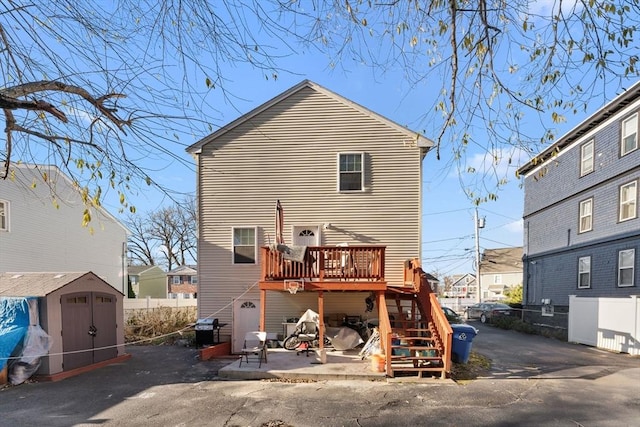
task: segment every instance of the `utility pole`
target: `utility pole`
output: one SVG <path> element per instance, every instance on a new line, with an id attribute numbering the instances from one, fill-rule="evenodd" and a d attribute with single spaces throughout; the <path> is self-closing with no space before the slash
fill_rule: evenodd
<path id="1" fill-rule="evenodd" d="M 478 210 L 476 206 L 474 217 L 475 235 L 475 245 L 476 267 L 476 283 L 477 287 L 476 298 L 476 302 L 479 303 L 481 302 L 481 278 L 480 257 L 479 234 L 479 229 L 484 228 L 485 224 L 485 218 L 478 218 Z"/>

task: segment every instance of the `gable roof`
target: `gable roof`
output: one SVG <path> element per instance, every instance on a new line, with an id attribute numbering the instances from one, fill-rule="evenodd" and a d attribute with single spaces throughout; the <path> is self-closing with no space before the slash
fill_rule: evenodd
<path id="1" fill-rule="evenodd" d="M 469 273 L 464 273 L 466 274 L 458 275 L 453 275 L 452 277 L 454 280 L 452 284 L 451 285 L 452 287 L 463 286 L 467 286 L 471 284 L 475 283 L 476 279 L 474 275 Z M 467 278 L 471 279 L 470 280 L 466 281 Z"/>
<path id="2" fill-rule="evenodd" d="M 155 265 L 144 265 L 140 266 L 129 266 L 127 267 L 128 275 L 139 275 L 151 270 L 156 269 L 160 269 L 164 274 L 164 272 L 159 266 Z"/>
<path id="3" fill-rule="evenodd" d="M 490 273 L 498 273 L 521 272 L 523 269 L 523 264 L 522 260 L 523 254 L 523 247 L 507 247 L 509 248 L 487 249 L 483 252 L 481 262 L 480 260 L 481 274 Z"/>
<path id="4" fill-rule="evenodd" d="M 96 279 L 103 282 L 108 287 L 122 294 L 121 292 L 114 288 L 98 276 L 92 272 L 40 272 L 34 273 L 28 272 L 26 273 L 4 273 L 0 274 L 0 297 L 44 297 L 57 290 L 77 280 L 86 276 L 91 276 Z"/>
<path id="5" fill-rule="evenodd" d="M 182 274 L 187 275 L 193 275 L 197 274 L 197 266 L 195 265 L 184 265 L 174 268 L 165 274 L 169 275 L 178 275 Z"/>
<path id="6" fill-rule="evenodd" d="M 440 282 L 438 278 L 431 274 L 425 272 L 425 277 L 426 275 L 427 280 L 436 282 Z"/>
<path id="7" fill-rule="evenodd" d="M 554 157 L 563 149 L 570 145 L 620 111 L 628 105 L 640 97 L 640 80 L 630 88 L 615 98 L 557 140 L 557 141 L 517 170 L 517 176 L 525 175 L 541 164 Z"/>
<path id="8" fill-rule="evenodd" d="M 417 147 L 428 149 L 434 145 L 433 141 L 386 118 L 315 83 L 308 80 L 303 81 L 263 104 L 247 113 L 197 142 L 191 146 L 187 147 L 186 151 L 192 154 L 197 154 L 203 146 L 228 132 L 238 126 L 244 123 L 283 100 L 306 88 L 310 88 L 331 98 L 395 129 L 417 143 Z"/>

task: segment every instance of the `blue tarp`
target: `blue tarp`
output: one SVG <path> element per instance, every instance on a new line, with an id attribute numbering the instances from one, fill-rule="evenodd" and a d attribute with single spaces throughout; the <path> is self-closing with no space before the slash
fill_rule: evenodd
<path id="1" fill-rule="evenodd" d="M 0 297 L 0 371 L 5 368 L 9 359 L 18 345 L 22 343 L 30 324 L 28 298 L 24 298 Z"/>

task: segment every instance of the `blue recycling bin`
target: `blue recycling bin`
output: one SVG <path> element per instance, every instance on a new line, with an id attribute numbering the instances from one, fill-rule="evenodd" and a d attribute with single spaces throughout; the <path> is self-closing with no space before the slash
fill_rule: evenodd
<path id="1" fill-rule="evenodd" d="M 478 330 L 472 326 L 464 324 L 451 324 L 453 332 L 452 343 L 452 360 L 457 363 L 461 363 L 465 364 L 468 362 L 472 346 L 473 339 L 478 334 Z"/>

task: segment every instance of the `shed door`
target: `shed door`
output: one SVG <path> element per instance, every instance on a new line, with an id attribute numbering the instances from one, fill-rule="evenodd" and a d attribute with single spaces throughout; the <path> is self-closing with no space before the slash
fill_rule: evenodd
<path id="1" fill-rule="evenodd" d="M 116 357 L 117 353 L 116 310 L 116 297 L 113 295 L 98 293 L 85 292 L 64 295 L 61 297 L 62 321 L 63 359 L 63 367 L 65 371 Z"/>
<path id="2" fill-rule="evenodd" d="M 63 357 L 63 370 L 68 370 L 83 366 L 89 365 L 93 363 L 93 351 L 81 351 L 93 348 L 93 339 L 89 332 L 89 328 L 92 324 L 91 301 L 91 292 L 69 294 L 61 296 L 62 323 Z"/>
<path id="3" fill-rule="evenodd" d="M 116 302 L 116 296 L 107 294 L 93 293 L 93 312 L 93 324 L 96 330 L 95 336 L 93 338 L 93 342 L 95 350 L 93 363 L 99 362 L 117 357 L 117 341 Z"/>

